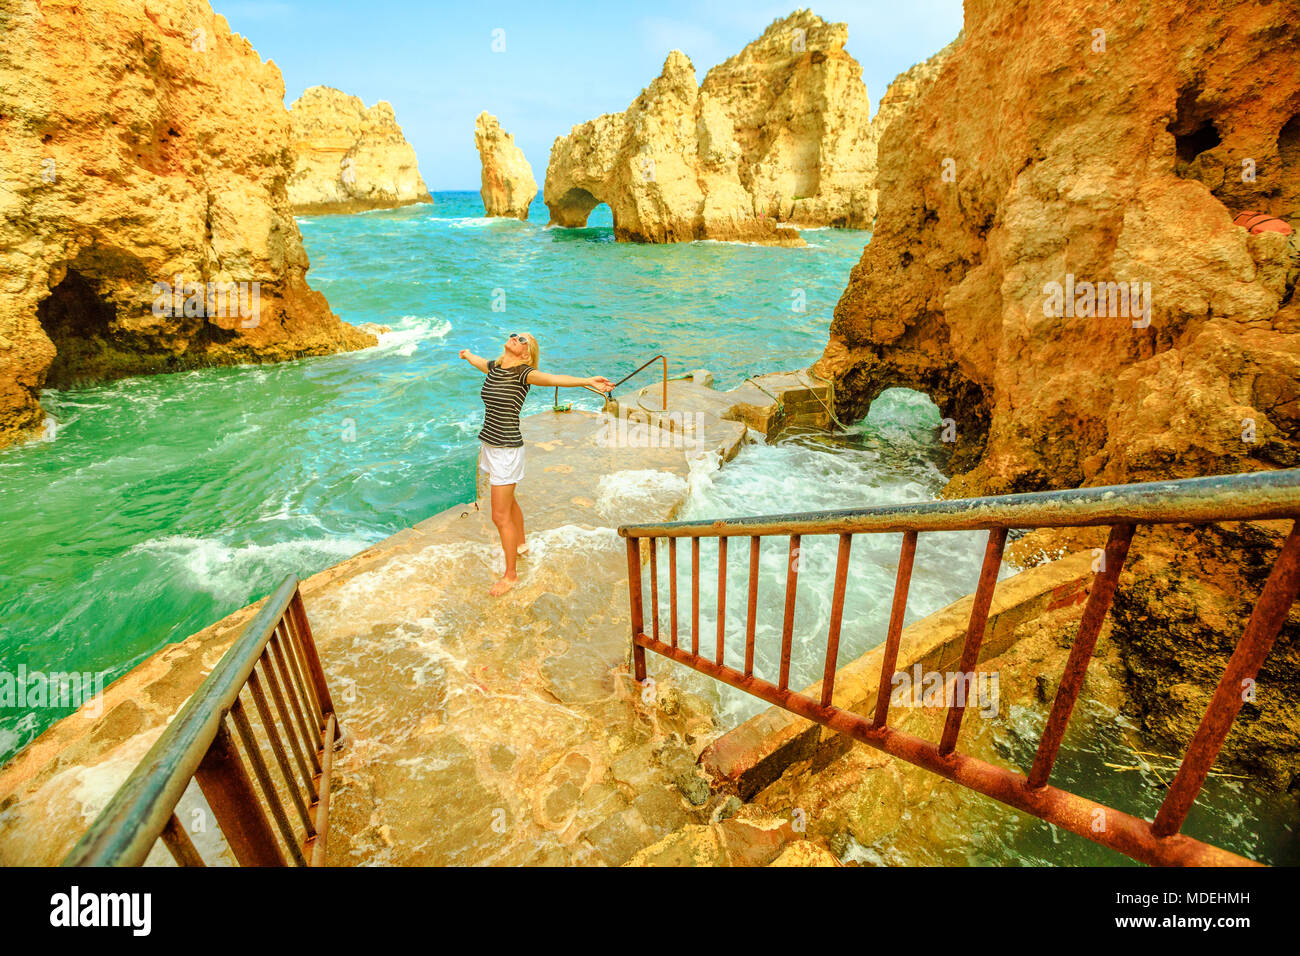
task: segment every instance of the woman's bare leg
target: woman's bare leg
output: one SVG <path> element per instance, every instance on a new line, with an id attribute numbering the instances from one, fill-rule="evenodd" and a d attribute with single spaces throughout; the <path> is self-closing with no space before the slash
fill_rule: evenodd
<path id="1" fill-rule="evenodd" d="M 515 485 L 491 485 L 491 497 L 492 519 L 499 532 L 505 561 L 505 574 L 488 592 L 494 596 L 503 594 L 512 588 L 517 582 L 516 568 L 517 550 L 522 537 L 522 515 L 518 530 L 512 514 L 519 509 L 514 497 Z"/>
<path id="2" fill-rule="evenodd" d="M 520 554 L 527 553 L 527 549 L 524 528 L 523 517 L 521 509 L 518 503 L 517 498 L 513 498 L 513 506 L 511 514 L 512 519 L 517 535 L 517 545 Z"/>

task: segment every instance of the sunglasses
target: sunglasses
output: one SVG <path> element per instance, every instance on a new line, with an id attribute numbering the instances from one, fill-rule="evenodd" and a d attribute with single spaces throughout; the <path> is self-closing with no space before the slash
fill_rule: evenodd
<path id="1" fill-rule="evenodd" d="M 526 335 L 522 335 L 517 333 L 511 333 L 509 336 L 510 339 L 518 339 L 521 343 L 527 344 L 528 342 Z"/>

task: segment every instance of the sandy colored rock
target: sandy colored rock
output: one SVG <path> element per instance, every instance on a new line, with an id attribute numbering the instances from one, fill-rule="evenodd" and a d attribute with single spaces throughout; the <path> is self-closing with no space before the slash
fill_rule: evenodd
<path id="1" fill-rule="evenodd" d="M 882 390 L 899 385 L 928 393 L 957 430 L 948 496 L 1016 492 L 1300 466 L 1300 305 L 1294 291 L 1300 252 L 1293 238 L 1249 234 L 1231 220 L 1244 208 L 1300 221 L 1300 21 L 1283 5 L 1144 6 L 1141 16 L 1122 16 L 1102 0 L 1080 0 L 1067 16 L 1044 16 L 1036 3 L 974 1 L 967 4 L 963 36 L 916 95 L 883 126 L 878 153 L 880 204 L 875 233 L 835 310 L 828 346 L 815 370 L 836 380 L 840 418 L 860 418 Z M 1133 587 L 1117 598 L 1118 634 L 1146 729 L 1172 752 L 1182 751 L 1279 547 L 1275 528 L 1227 534 L 1217 550 L 1206 537 L 1137 536 Z M 1229 765 L 1265 773 L 1281 786 L 1296 786 L 1298 677 L 1293 662 L 1300 639 L 1300 614 L 1294 611 L 1273 653 L 1271 707 L 1246 707 L 1224 753 Z M 1196 593 L 1195 606 L 1162 599 Z M 1034 21 L 1033 43 L 1020 31 Z"/>
<path id="2" fill-rule="evenodd" d="M 291 167 L 290 132 L 281 74 L 203 2 L 153 0 L 146 6 L 91 0 L 74 7 L 21 0 L 7 6 L 0 56 L 0 312 L 0 446 L 33 434 L 45 419 L 37 399 L 40 388 L 204 365 L 281 360 L 361 348 L 376 340 L 339 320 L 306 281 L 308 260 L 283 187 Z M 178 315 L 156 314 L 160 284 L 180 282 Z"/>
<path id="3" fill-rule="evenodd" d="M 955 470 L 961 492 L 995 493 L 1300 465 L 1300 306 L 1294 301 L 1294 248 L 1281 236 L 1252 236 L 1231 221 L 1241 208 L 1257 208 L 1293 221 L 1300 215 L 1300 76 L 1292 67 L 1300 41 L 1300 23 L 1279 6 L 1152 10 L 1140 18 L 1122 18 L 1100 0 L 1085 0 L 1070 17 L 1042 17 L 1040 42 L 1021 43 L 1012 25 L 1039 18 L 1030 2 L 968 4 L 964 36 L 905 108 L 888 119 L 879 144 L 880 209 L 875 232 L 836 309 L 820 371 L 836 378 L 843 414 L 859 418 L 883 388 L 903 386 L 926 391 L 957 426 Z M 1152 294 L 1125 315 L 1118 289 L 1105 288 L 1090 311 L 1086 283 L 1137 283 Z M 1052 291 L 1079 282 L 1069 314 L 1053 315 Z M 1083 23 L 1106 31 L 1105 52 L 1094 51 L 1097 41 Z M 1243 156 L 1254 160 L 1253 182 L 1243 182 Z"/>
<path id="4" fill-rule="evenodd" d="M 475 125 L 475 142 L 482 164 L 480 191 L 487 217 L 511 217 L 527 221 L 528 207 L 537 194 L 537 185 L 530 166 L 522 151 L 514 142 L 513 136 L 502 129 L 496 117 L 484 111 L 477 117 Z"/>
<path id="5" fill-rule="evenodd" d="M 906 113 L 912 103 L 938 76 L 946 59 L 961 41 L 960 37 L 926 60 L 916 64 L 893 79 L 879 101 L 876 114 L 871 121 L 871 150 L 877 166 L 879 142 L 885 131 L 895 118 Z M 873 167 L 871 179 L 871 195 L 869 206 L 874 215 L 879 205 L 879 184 Z"/>
<path id="6" fill-rule="evenodd" d="M 297 214 L 346 213 L 378 208 L 392 208 L 431 201 L 429 192 L 420 175 L 415 151 L 405 139 L 391 105 L 383 100 L 367 109 L 361 99 L 324 85 L 308 88 L 290 107 L 295 165 L 287 186 L 290 203 Z"/>
<path id="7" fill-rule="evenodd" d="M 782 223 L 869 228 L 873 219 L 874 141 L 870 131 L 868 98 L 858 63 L 842 49 L 848 33 L 844 24 L 829 24 L 803 9 L 771 24 L 763 35 L 733 57 L 711 69 L 699 86 L 692 63 L 680 50 L 669 53 L 661 73 L 622 114 L 606 114 L 578 126 L 553 145 L 543 193 L 555 225 L 584 226 L 592 209 L 602 201 L 611 207 L 616 238 L 647 243 L 716 239 L 799 245 L 798 233 Z"/>
<path id="8" fill-rule="evenodd" d="M 782 851 L 768 866 L 775 867 L 837 867 L 841 864 L 830 851 L 820 845 L 807 840 L 803 840 L 787 845 Z"/>

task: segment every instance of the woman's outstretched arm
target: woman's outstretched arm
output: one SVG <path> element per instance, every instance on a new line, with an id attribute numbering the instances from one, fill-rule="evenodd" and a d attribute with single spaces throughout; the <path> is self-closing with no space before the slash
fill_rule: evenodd
<path id="1" fill-rule="evenodd" d="M 576 387 L 589 387 L 602 392 L 608 392 L 612 390 L 614 385 L 608 378 L 597 376 L 586 378 L 564 375 L 545 373 L 535 370 L 528 374 L 527 384 L 541 386 Z"/>
<path id="2" fill-rule="evenodd" d="M 462 349 L 459 353 L 459 357 L 467 361 L 480 371 L 486 374 L 488 370 L 488 361 L 482 357 L 475 354 L 466 349 Z"/>

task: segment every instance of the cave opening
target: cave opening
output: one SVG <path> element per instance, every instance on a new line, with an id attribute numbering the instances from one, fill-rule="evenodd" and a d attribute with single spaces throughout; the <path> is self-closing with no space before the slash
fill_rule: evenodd
<path id="1" fill-rule="evenodd" d="M 1280 130 L 1278 138 L 1278 152 L 1281 169 L 1279 179 L 1281 191 L 1281 207 L 1277 214 L 1292 224 L 1293 228 L 1300 226 L 1300 158 L 1300 114 L 1295 114 Z"/>
<path id="2" fill-rule="evenodd" d="M 64 278 L 52 288 L 49 296 L 37 306 L 37 317 L 56 350 L 56 355 L 46 375 L 46 388 L 66 388 L 99 378 L 101 358 L 106 349 L 116 315 L 116 308 L 100 296 L 93 283 L 73 269 L 68 269 Z"/>
<path id="3" fill-rule="evenodd" d="M 552 224 L 568 228 L 582 228 L 587 225 L 590 214 L 601 202 L 590 192 L 580 187 L 573 187 L 556 202 L 547 202 Z"/>
<path id="4" fill-rule="evenodd" d="M 1192 86 L 1180 91 L 1177 100 L 1174 119 L 1166 127 L 1175 140 L 1176 168 L 1192 163 L 1197 157 L 1221 144 L 1222 140 L 1208 106 L 1199 102 L 1202 91 Z"/>
<path id="5" fill-rule="evenodd" d="M 1181 134 L 1174 131 L 1177 160 L 1182 163 L 1190 163 L 1198 156 L 1218 146 L 1222 140 L 1212 120 L 1206 120 L 1189 132 Z"/>
<path id="6" fill-rule="evenodd" d="M 588 216 L 586 224 L 586 228 L 613 228 L 613 216 L 611 208 L 607 203 L 601 202 L 594 207 Z"/>
<path id="7" fill-rule="evenodd" d="M 919 443 L 928 444 L 946 437 L 942 434 L 945 422 L 939 407 L 928 392 L 903 386 L 894 386 L 883 389 L 871 402 L 864 420 L 866 430 L 887 437 L 907 437 Z"/>

